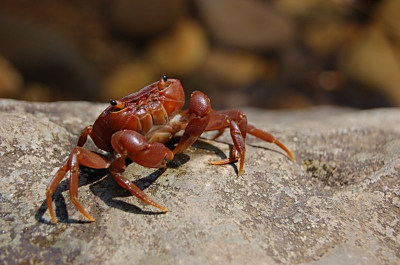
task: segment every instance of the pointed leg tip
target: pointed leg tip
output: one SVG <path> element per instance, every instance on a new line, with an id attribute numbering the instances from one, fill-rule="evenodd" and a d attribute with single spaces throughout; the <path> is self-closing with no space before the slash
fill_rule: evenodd
<path id="1" fill-rule="evenodd" d="M 156 203 L 152 202 L 148 202 L 149 204 L 155 207 L 163 212 L 170 212 L 170 210 Z"/>
<path id="2" fill-rule="evenodd" d="M 89 222 L 95 222 L 95 220 L 90 214 L 85 211 L 83 212 L 81 212 L 84 216 Z"/>
<path id="3" fill-rule="evenodd" d="M 244 166 L 244 164 L 240 164 L 238 171 L 237 177 L 239 178 L 242 174 Z"/>
<path id="4" fill-rule="evenodd" d="M 50 214 L 51 220 L 53 224 L 57 224 L 57 219 L 53 210 L 52 209 L 51 207 L 50 210 Z"/>
<path id="5" fill-rule="evenodd" d="M 166 208 L 161 206 L 161 208 L 159 208 L 161 211 L 166 212 L 170 212 L 170 210 Z"/>

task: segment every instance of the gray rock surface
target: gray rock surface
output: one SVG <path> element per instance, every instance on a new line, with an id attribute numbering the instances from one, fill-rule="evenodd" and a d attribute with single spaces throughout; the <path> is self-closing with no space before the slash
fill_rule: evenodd
<path id="1" fill-rule="evenodd" d="M 73 207 L 68 194 L 68 180 L 63 180 L 55 195 L 56 214 L 61 223 L 51 224 L 45 201 L 45 187 L 75 144 L 81 129 L 92 122 L 106 105 L 80 102 L 36 103 L 0 100 L 0 264 L 251 264 L 400 264 L 400 109 L 382 109 L 363 111 L 325 107 L 299 111 L 263 111 L 251 109 L 246 110 L 249 120 L 260 128 L 270 131 L 285 143 L 295 155 L 297 161 L 293 164 L 277 147 L 248 136 L 246 167 L 241 177 L 237 178 L 235 165 L 213 166 L 207 162 L 226 157 L 231 142 L 227 133 L 218 141 L 203 139 L 169 163 L 166 170 L 145 169 L 132 164 L 125 175 L 132 180 L 156 201 L 172 211 L 164 214 L 140 202 L 121 188 L 104 172 L 81 170 L 79 197 L 85 208 L 96 218 L 96 222 L 87 223 L 82 215 Z"/>

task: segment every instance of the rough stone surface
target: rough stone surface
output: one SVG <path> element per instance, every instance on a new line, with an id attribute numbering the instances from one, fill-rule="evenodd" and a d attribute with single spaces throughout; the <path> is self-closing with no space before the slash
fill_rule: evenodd
<path id="1" fill-rule="evenodd" d="M 97 220 L 89 224 L 73 206 L 68 195 L 68 180 L 63 180 L 55 195 L 56 214 L 61 223 L 52 226 L 44 200 L 46 185 L 73 147 L 82 128 L 93 122 L 105 105 L 80 102 L 50 103 L 30 103 L 7 100 L 0 100 L 0 264 L 7 264 L 279 264 L 400 264 L 400 139 L 400 109 L 383 109 L 360 111 L 324 107 L 300 111 L 273 112 L 250 109 L 245 110 L 251 122 L 277 136 L 293 151 L 297 161 L 293 163 L 276 147 L 249 136 L 245 169 L 241 177 L 236 176 L 234 165 L 212 166 L 207 162 L 223 158 L 228 154 L 231 142 L 227 133 L 218 141 L 202 140 L 169 163 L 167 170 L 152 170 L 131 165 L 125 174 L 156 201 L 170 209 L 170 213 L 160 214 L 154 209 L 141 203 L 121 188 L 104 172 L 82 170 L 79 192 L 80 201 Z"/>

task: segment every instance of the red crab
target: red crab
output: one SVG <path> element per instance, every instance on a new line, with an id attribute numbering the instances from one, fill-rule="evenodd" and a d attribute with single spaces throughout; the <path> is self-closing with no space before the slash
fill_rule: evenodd
<path id="1" fill-rule="evenodd" d="M 52 195 L 56 188 L 67 172 L 70 172 L 69 187 L 71 200 L 78 210 L 90 221 L 95 221 L 93 217 L 85 211 L 78 199 L 78 191 L 79 169 L 80 165 L 96 169 L 108 169 L 114 180 L 121 186 L 129 191 L 139 199 L 165 212 L 169 210 L 152 200 L 140 189 L 122 175 L 126 168 L 126 163 L 131 161 L 143 166 L 153 168 L 160 168 L 166 165 L 165 160 L 173 160 L 174 154 L 182 152 L 193 144 L 204 131 L 219 131 L 214 140 L 223 134 L 228 127 L 234 144 L 230 158 L 210 163 L 219 166 L 240 160 L 238 174 L 242 174 L 245 158 L 245 135 L 250 134 L 270 143 L 274 143 L 284 150 L 293 161 L 293 154 L 279 141 L 272 135 L 247 123 L 247 118 L 241 110 L 228 110 L 216 111 L 211 108 L 209 97 L 199 91 L 192 92 L 188 110 L 182 110 L 185 100 L 184 92 L 179 79 L 168 79 L 164 74 L 160 80 L 143 88 L 139 91 L 124 97 L 120 100 L 111 100 L 109 106 L 102 112 L 93 125 L 86 127 L 80 135 L 77 145 L 55 175 L 47 187 L 46 194 L 47 205 L 53 222 L 57 222 L 52 203 Z M 173 152 L 163 145 L 181 130 L 185 130 Z M 106 151 L 107 155 L 100 154 L 83 148 L 89 135 L 99 149 Z"/>

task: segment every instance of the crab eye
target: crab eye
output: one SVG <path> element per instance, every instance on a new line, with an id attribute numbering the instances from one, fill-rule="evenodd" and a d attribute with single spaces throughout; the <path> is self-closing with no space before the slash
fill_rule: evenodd
<path id="1" fill-rule="evenodd" d="M 168 79 L 166 75 L 164 73 L 161 77 L 160 81 L 158 83 L 158 88 L 159 90 L 163 90 L 165 87 L 167 79 Z"/>
<path id="2" fill-rule="evenodd" d="M 123 109 L 125 107 L 125 103 L 121 101 L 113 99 L 110 100 L 110 105 L 114 106 L 119 109 Z"/>

